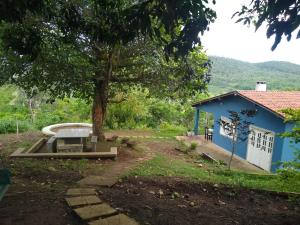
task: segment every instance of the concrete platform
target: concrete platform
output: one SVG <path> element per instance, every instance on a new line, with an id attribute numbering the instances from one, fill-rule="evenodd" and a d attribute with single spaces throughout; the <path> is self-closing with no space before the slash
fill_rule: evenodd
<path id="1" fill-rule="evenodd" d="M 118 212 L 117 211 L 105 203 L 101 204 L 89 206 L 87 206 L 80 208 L 74 209 L 75 213 L 83 220 L 88 220 L 105 216 L 109 216 L 114 214 Z"/>
<path id="2" fill-rule="evenodd" d="M 114 216 L 113 216 L 103 219 L 96 220 L 89 223 L 89 225 L 139 225 L 135 220 L 130 218 L 127 216 L 123 214 L 119 214 Z"/>
<path id="3" fill-rule="evenodd" d="M 206 153 L 213 157 L 213 158 L 217 160 L 221 160 L 227 164 L 228 164 L 230 157 L 230 152 L 218 146 L 210 141 L 205 140 L 204 136 L 200 135 L 196 136 L 191 136 L 193 137 L 184 136 L 177 136 L 176 139 L 184 142 L 189 145 L 193 142 L 198 144 L 196 150 L 198 154 Z M 261 169 L 250 163 L 244 159 L 241 158 L 235 155 L 234 156 L 231 164 L 231 168 L 234 169 L 243 171 L 247 172 L 260 173 L 266 174 L 268 172 Z"/>
<path id="4" fill-rule="evenodd" d="M 96 196 L 94 195 L 89 195 L 87 196 L 82 196 L 66 198 L 66 200 L 69 206 L 72 207 L 87 205 L 99 204 L 103 202 Z"/>

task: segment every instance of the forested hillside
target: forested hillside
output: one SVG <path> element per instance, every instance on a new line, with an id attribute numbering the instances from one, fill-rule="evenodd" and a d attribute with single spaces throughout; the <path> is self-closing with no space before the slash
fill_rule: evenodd
<path id="1" fill-rule="evenodd" d="M 209 86 L 209 92 L 213 94 L 217 94 L 222 93 L 233 90 L 242 89 L 254 89 L 256 81 L 267 81 L 267 88 L 270 90 L 300 90 L 300 65 L 290 63 L 286 62 L 276 61 L 272 61 L 260 63 L 250 63 L 233 59 L 220 57 L 211 56 L 210 58 L 212 61 L 212 75 L 211 82 Z"/>

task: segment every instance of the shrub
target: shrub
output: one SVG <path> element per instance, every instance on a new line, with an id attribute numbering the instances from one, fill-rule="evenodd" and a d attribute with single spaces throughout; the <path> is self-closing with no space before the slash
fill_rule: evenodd
<path id="1" fill-rule="evenodd" d="M 17 131 L 17 121 L 15 120 L 0 120 L 0 134 L 12 133 L 16 133 Z M 18 121 L 18 126 L 19 132 L 24 132 L 32 128 L 32 126 L 30 122 L 28 121 Z"/>
<path id="2" fill-rule="evenodd" d="M 190 149 L 193 150 L 195 150 L 197 148 L 198 144 L 194 142 L 193 141 L 190 145 Z"/>

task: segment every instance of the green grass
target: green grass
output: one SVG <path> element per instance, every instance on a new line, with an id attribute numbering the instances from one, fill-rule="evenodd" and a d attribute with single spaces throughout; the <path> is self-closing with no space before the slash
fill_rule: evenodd
<path id="1" fill-rule="evenodd" d="M 167 158 L 167 156 L 158 155 L 151 160 L 144 163 L 128 172 L 125 176 L 172 176 L 183 177 L 194 180 L 198 181 L 224 184 L 235 187 L 243 187 L 276 191 L 287 192 L 300 192 L 300 177 L 298 173 L 297 177 L 287 179 L 283 179 L 279 176 L 274 175 L 270 175 L 250 174 L 244 172 L 236 171 L 228 171 L 223 169 L 207 170 L 197 167 L 189 163 L 176 159 Z"/>
<path id="2" fill-rule="evenodd" d="M 181 136 L 185 135 L 187 130 L 183 128 L 179 127 L 179 128 L 170 129 L 166 128 L 162 129 L 154 130 L 154 134 L 157 138 L 158 137 L 175 138 L 177 136 Z"/>

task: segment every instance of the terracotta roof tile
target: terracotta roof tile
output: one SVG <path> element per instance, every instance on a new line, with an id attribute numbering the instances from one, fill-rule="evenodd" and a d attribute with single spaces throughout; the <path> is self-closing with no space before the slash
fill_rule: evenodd
<path id="1" fill-rule="evenodd" d="M 288 108 L 296 109 L 300 108 L 300 91 L 263 91 L 245 90 L 241 90 L 236 92 L 247 98 L 253 101 L 258 103 L 263 106 L 273 111 L 281 114 L 282 115 L 279 111 L 283 109 Z"/>

